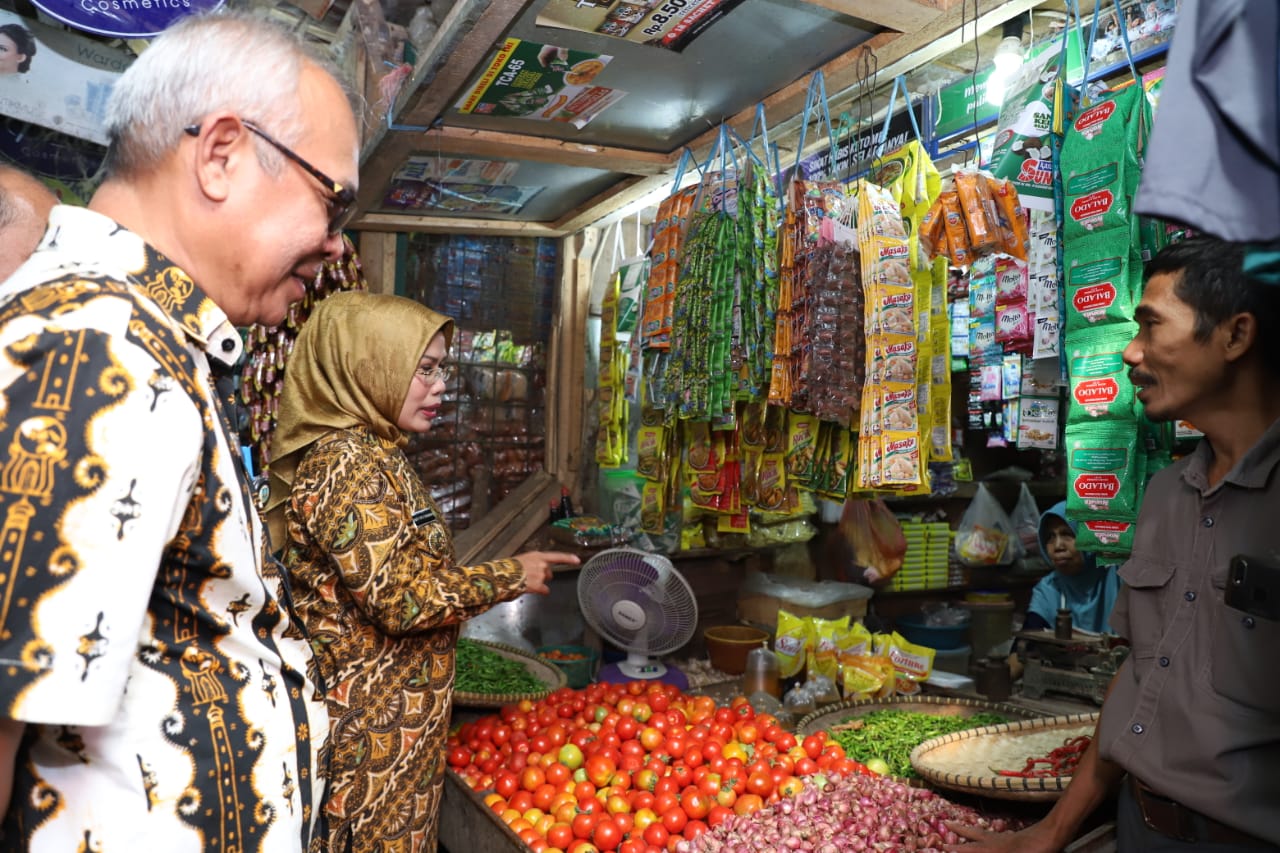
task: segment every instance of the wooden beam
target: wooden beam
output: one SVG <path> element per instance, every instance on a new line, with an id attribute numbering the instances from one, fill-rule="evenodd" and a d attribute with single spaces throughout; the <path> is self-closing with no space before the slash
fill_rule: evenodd
<path id="1" fill-rule="evenodd" d="M 359 233 L 358 252 L 365 279 L 371 293 L 395 294 L 395 276 L 396 248 L 397 234 L 393 232 L 365 231 Z"/>
<path id="2" fill-rule="evenodd" d="M 561 377 L 565 384 L 561 400 L 568 405 L 563 420 L 557 420 L 553 427 L 568 438 L 568 453 L 563 457 L 567 467 L 562 482 L 571 484 L 577 482 L 577 475 L 585 461 L 583 457 L 586 448 L 596 446 L 584 435 L 586 395 L 585 390 L 586 356 L 585 348 L 587 319 L 590 309 L 591 271 L 599 237 L 599 229 L 587 228 L 566 239 L 575 241 L 575 257 L 571 276 L 567 282 L 571 289 L 566 295 L 566 303 L 561 306 L 562 338 L 565 342 L 564 359 L 567 363 L 567 374 Z"/>
<path id="3" fill-rule="evenodd" d="M 510 555 L 529 538 L 529 533 L 519 534 L 536 514 L 538 524 L 546 524 L 548 503 L 551 497 L 559 497 L 560 485 L 548 472 L 540 471 L 531 475 L 486 515 L 453 537 L 456 560 L 463 566 Z"/>
<path id="4" fill-rule="evenodd" d="M 637 175 L 654 175 L 672 168 L 677 160 L 674 154 L 586 144 L 569 140 L 466 128 L 443 126 L 417 136 L 418 153 L 441 153 L 445 156 L 462 156 L 524 160 L 578 166 Z"/>
<path id="5" fill-rule="evenodd" d="M 804 1 L 874 25 L 882 28 L 904 32 L 914 32 L 924 27 L 939 14 L 939 9 L 908 0 L 896 0 L 892 3 L 885 0 L 806 0 Z"/>
<path id="6" fill-rule="evenodd" d="M 396 113 L 396 123 L 430 127 L 456 98 L 462 88 L 473 78 L 493 52 L 497 44 L 532 0 L 458 0 L 428 47 L 407 84 Z"/>
<path id="7" fill-rule="evenodd" d="M 408 213 L 369 213 L 353 221 L 350 227 L 355 230 L 366 231 L 390 231 L 410 233 L 463 233 L 505 236 L 545 237 L 559 237 L 567 233 L 546 223 L 536 222 L 423 215 Z"/>

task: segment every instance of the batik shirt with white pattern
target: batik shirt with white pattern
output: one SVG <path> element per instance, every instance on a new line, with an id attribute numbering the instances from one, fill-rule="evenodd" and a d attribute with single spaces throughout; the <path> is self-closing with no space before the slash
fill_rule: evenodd
<path id="1" fill-rule="evenodd" d="M 240 338 L 223 313 L 182 270 L 114 221 L 84 209 L 56 207 L 38 252 L 0 288 L 0 716 L 27 723 L 0 848 L 44 851 L 269 853 L 306 849 L 311 842 L 323 788 L 319 771 L 328 718 L 315 686 L 305 676 L 309 650 L 283 605 L 279 574 L 266 566 L 263 531 L 237 458 L 239 448 L 213 390 L 211 362 L 228 369 L 243 353 Z"/>

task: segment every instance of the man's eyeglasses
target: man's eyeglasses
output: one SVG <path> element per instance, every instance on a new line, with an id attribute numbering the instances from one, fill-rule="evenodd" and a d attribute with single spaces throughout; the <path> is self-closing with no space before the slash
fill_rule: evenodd
<path id="1" fill-rule="evenodd" d="M 354 191 L 329 177 L 253 123 L 242 119 L 242 124 L 316 179 L 332 195 L 328 201 L 331 213 L 328 225 L 328 234 L 333 235 L 339 233 L 347 224 L 355 213 L 356 195 Z M 184 128 L 184 132 L 194 137 L 198 137 L 201 127 L 198 123 Z"/>
<path id="2" fill-rule="evenodd" d="M 422 380 L 429 386 L 441 381 L 448 383 L 453 377 L 455 373 L 455 369 L 453 365 L 447 365 L 445 366 L 438 366 L 431 368 L 424 368 L 420 367 L 415 371 L 415 375 Z"/>

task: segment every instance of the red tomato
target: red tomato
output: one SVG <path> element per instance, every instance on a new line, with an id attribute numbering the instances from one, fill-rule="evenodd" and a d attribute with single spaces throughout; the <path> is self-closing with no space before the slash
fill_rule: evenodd
<path id="1" fill-rule="evenodd" d="M 655 800 L 654 795 L 647 791 L 633 791 L 631 794 L 633 811 L 647 810 L 651 810 Z"/>
<path id="2" fill-rule="evenodd" d="M 633 785 L 635 789 L 649 792 L 653 792 L 659 776 L 653 771 L 649 769 L 642 769 L 635 772 L 633 779 Z"/>
<path id="3" fill-rule="evenodd" d="M 574 819 L 571 826 L 573 834 L 576 839 L 586 839 L 590 838 L 598 820 L 598 816 L 594 814 L 579 813 Z"/>
<path id="4" fill-rule="evenodd" d="M 799 776 L 808 776 L 817 772 L 819 768 L 816 762 L 812 759 L 807 757 L 796 761 L 794 769 L 794 773 Z"/>
<path id="5" fill-rule="evenodd" d="M 528 766 L 523 771 L 520 778 L 521 786 L 523 790 L 531 792 L 535 790 L 546 782 L 546 778 L 545 774 L 541 768 L 533 766 Z"/>
<path id="6" fill-rule="evenodd" d="M 670 699 L 664 692 L 654 691 L 650 693 L 647 701 L 649 706 L 653 712 L 661 713 L 666 711 L 670 706 Z"/>
<path id="7" fill-rule="evenodd" d="M 693 780 L 693 770 L 686 765 L 682 764 L 676 764 L 671 767 L 670 776 L 681 790 L 692 784 Z"/>
<path id="8" fill-rule="evenodd" d="M 714 797 L 719 791 L 721 787 L 721 780 L 718 774 L 709 774 L 697 783 L 697 788 L 709 797 Z"/>
<path id="9" fill-rule="evenodd" d="M 707 818 L 707 824 L 711 827 L 716 827 L 728 817 L 733 815 L 732 809 L 719 804 L 711 808 Z"/>
<path id="10" fill-rule="evenodd" d="M 598 848 L 588 840 L 584 839 L 575 839 L 565 851 L 565 853 L 599 853 Z"/>
<path id="11" fill-rule="evenodd" d="M 661 793 L 656 794 L 652 808 L 657 814 L 662 815 L 674 808 L 679 808 L 679 803 L 678 796 L 673 793 Z"/>
<path id="12" fill-rule="evenodd" d="M 797 745 L 797 741 L 794 735 L 781 729 L 782 733 L 776 742 L 778 748 L 780 752 L 789 752 Z"/>
<path id="13" fill-rule="evenodd" d="M 574 837 L 572 828 L 568 823 L 557 822 L 550 827 L 546 837 L 549 844 L 553 847 L 563 850 L 573 841 Z"/>
<path id="14" fill-rule="evenodd" d="M 737 800 L 738 795 L 731 786 L 723 786 L 715 793 L 715 799 L 717 804 L 728 808 L 732 808 Z"/>
<path id="15" fill-rule="evenodd" d="M 637 838 L 627 838 L 618 848 L 618 853 L 644 853 L 644 845 L 643 841 Z"/>
<path id="16" fill-rule="evenodd" d="M 495 777 L 494 790 L 505 799 L 509 799 L 520 787 L 519 777 L 513 772 L 504 770 L 499 772 Z"/>
<path id="17" fill-rule="evenodd" d="M 665 850 L 670 833 L 666 828 L 663 822 L 660 820 L 649 825 L 643 832 L 643 839 L 647 845 Z"/>
<path id="18" fill-rule="evenodd" d="M 747 789 L 748 793 L 757 795 L 763 798 L 772 793 L 775 785 L 774 780 L 769 772 L 757 772 L 752 774 L 748 777 L 747 784 Z"/>
<path id="19" fill-rule="evenodd" d="M 670 834 L 678 834 L 683 831 L 688 822 L 689 817 L 683 809 L 677 806 L 662 813 L 661 823 Z"/>
<path id="20" fill-rule="evenodd" d="M 667 793 L 678 794 L 682 787 L 677 780 L 670 776 L 663 776 L 657 780 L 654 789 L 655 795 L 661 795 Z"/>
<path id="21" fill-rule="evenodd" d="M 617 770 L 617 766 L 614 760 L 604 755 L 596 755 L 587 760 L 586 765 L 587 775 L 591 782 L 600 787 L 607 785 Z"/>
<path id="22" fill-rule="evenodd" d="M 600 821 L 591 832 L 591 843 L 603 850 L 616 850 L 622 842 L 622 832 L 613 821 Z"/>
<path id="23" fill-rule="evenodd" d="M 819 735 L 815 733 L 804 738 L 802 746 L 809 758 L 814 760 L 818 759 L 822 752 L 824 741 Z"/>
<path id="24" fill-rule="evenodd" d="M 701 820 L 691 820 L 686 826 L 683 833 L 683 837 L 688 840 L 693 840 L 708 831 L 708 827 L 706 823 Z"/>
<path id="25" fill-rule="evenodd" d="M 571 778 L 572 772 L 567 766 L 557 761 L 551 764 L 545 771 L 546 781 L 555 786 L 559 786 Z"/>
<path id="26" fill-rule="evenodd" d="M 538 786 L 533 793 L 533 806 L 545 812 L 549 810 L 554 799 L 557 793 L 557 789 L 555 785 L 547 783 Z"/>
<path id="27" fill-rule="evenodd" d="M 751 794 L 746 794 L 738 797 L 734 807 L 735 814 L 742 815 L 749 814 L 759 810 L 764 806 L 763 800 L 759 795 Z"/>
<path id="28" fill-rule="evenodd" d="M 696 788 L 691 786 L 683 790 L 680 797 L 680 805 L 689 818 L 698 819 L 705 817 L 709 812 L 712 801 L 708 796 Z"/>
<path id="29" fill-rule="evenodd" d="M 624 740 L 629 740 L 635 738 L 641 727 L 639 723 L 633 717 L 625 717 L 619 721 L 616 730 L 618 736 Z"/>
<path id="30" fill-rule="evenodd" d="M 662 745 L 664 738 L 663 732 L 654 727 L 650 726 L 643 729 L 639 732 L 639 743 L 647 750 L 651 752 L 655 750 Z"/>
<path id="31" fill-rule="evenodd" d="M 593 799 L 597 790 L 595 785 L 589 781 L 576 782 L 572 792 L 576 800 Z"/>
<path id="32" fill-rule="evenodd" d="M 734 712 L 731 708 L 719 707 L 715 713 L 714 718 L 717 723 L 724 724 L 731 724 L 736 720 L 736 716 Z"/>
<path id="33" fill-rule="evenodd" d="M 464 746 L 456 745 L 449 749 L 447 760 L 449 765 L 456 768 L 465 766 L 469 764 L 471 760 L 471 751 Z"/>

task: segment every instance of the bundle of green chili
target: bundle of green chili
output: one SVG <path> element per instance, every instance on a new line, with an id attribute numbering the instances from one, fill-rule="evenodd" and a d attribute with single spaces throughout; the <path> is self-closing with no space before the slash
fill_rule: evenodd
<path id="1" fill-rule="evenodd" d="M 456 669 L 455 690 L 465 693 L 488 695 L 517 695 L 547 691 L 548 686 L 537 679 L 517 660 L 510 659 L 472 640 L 460 637 L 456 646 Z"/>
<path id="2" fill-rule="evenodd" d="M 979 713 L 968 717 L 931 715 L 922 713 L 887 709 L 871 712 L 859 717 L 854 717 L 831 729 L 831 738 L 843 746 L 849 758 L 863 762 L 878 758 L 886 762 L 892 775 L 904 778 L 911 778 L 917 776 L 910 762 L 910 754 L 914 748 L 930 738 L 979 727 L 1008 722 L 1005 717 L 990 713 Z"/>
<path id="3" fill-rule="evenodd" d="M 692 214 L 682 252 L 674 299 L 670 356 L 664 383 L 668 391 L 667 412 L 681 419 L 729 424 L 733 421 L 732 378 L 730 368 L 730 340 L 732 332 L 732 311 L 735 282 L 734 220 L 725 211 L 696 211 Z"/>
<path id="4" fill-rule="evenodd" d="M 737 398 L 752 401 L 764 400 L 771 377 L 779 281 L 778 235 L 781 212 L 779 200 L 765 170 L 753 165 L 745 179 L 740 182 L 735 235 L 738 276 L 734 307 L 735 324 L 731 360 L 735 375 Z"/>

